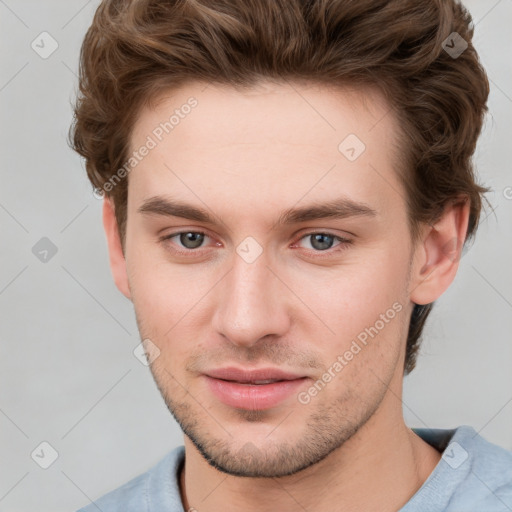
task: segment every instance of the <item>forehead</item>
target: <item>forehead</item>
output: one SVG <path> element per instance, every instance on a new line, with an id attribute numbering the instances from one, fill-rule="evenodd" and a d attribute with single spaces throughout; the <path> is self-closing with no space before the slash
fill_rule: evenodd
<path id="1" fill-rule="evenodd" d="M 374 205 L 375 209 L 390 207 L 403 200 L 396 174 L 398 146 L 398 127 L 388 105 L 378 93 L 368 90 L 362 92 L 347 88 L 335 89 L 313 84 L 263 83 L 243 91 L 224 86 L 194 83 L 161 95 L 153 105 L 142 110 L 134 126 L 130 142 L 130 155 L 146 146 L 150 147 L 129 173 L 129 200 L 134 208 L 151 196 L 166 194 L 190 199 L 206 197 L 220 208 L 244 205 L 244 211 L 261 206 L 263 200 L 267 206 L 285 203 L 289 206 L 300 201 L 302 196 L 315 201 L 337 197 L 342 195 Z"/>

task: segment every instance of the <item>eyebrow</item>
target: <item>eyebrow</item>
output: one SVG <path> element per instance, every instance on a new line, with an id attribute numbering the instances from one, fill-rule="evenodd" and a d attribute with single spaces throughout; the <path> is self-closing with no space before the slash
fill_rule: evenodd
<path id="1" fill-rule="evenodd" d="M 306 206 L 288 209 L 281 213 L 276 224 L 281 225 L 290 225 L 298 223 L 329 218 L 334 219 L 343 219 L 353 217 L 378 217 L 378 212 L 365 203 L 357 202 L 345 197 L 341 197 L 330 201 L 320 203 L 316 202 Z M 216 224 L 216 219 L 207 210 L 179 201 L 160 196 L 153 196 L 143 202 L 137 211 L 142 214 L 184 218 L 193 221 L 211 224 Z"/>

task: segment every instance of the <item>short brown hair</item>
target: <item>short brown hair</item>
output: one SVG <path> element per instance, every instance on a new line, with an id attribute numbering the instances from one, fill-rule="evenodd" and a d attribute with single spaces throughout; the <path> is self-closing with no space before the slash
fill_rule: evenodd
<path id="1" fill-rule="evenodd" d="M 113 200 L 118 227 L 124 250 L 127 209 L 127 180 L 122 180 L 111 190 L 103 187 L 126 160 L 132 127 L 141 108 L 161 93 L 195 80 L 247 88 L 263 79 L 307 81 L 333 86 L 346 84 L 376 87 L 384 94 L 402 127 L 403 155 L 399 173 L 406 195 L 411 237 L 416 242 L 420 223 L 434 223 L 448 203 L 462 196 L 470 202 L 470 217 L 465 242 L 472 237 L 478 225 L 483 194 L 491 189 L 476 184 L 471 160 L 482 125 L 489 91 L 488 81 L 471 41 L 473 33 L 469 12 L 454 0 L 105 0 L 98 8 L 81 48 L 79 93 L 70 138 L 73 148 L 85 158 L 87 174 L 94 187 L 103 191 Z M 414 368 L 422 330 L 433 303 L 415 306 L 410 321 L 404 370 L 406 375 Z M 448 51 L 455 41 L 466 47 L 458 57 Z"/>

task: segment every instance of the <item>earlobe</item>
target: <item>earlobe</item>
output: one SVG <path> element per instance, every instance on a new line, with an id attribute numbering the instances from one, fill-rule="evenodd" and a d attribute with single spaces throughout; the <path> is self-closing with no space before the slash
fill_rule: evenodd
<path id="1" fill-rule="evenodd" d="M 131 300 L 131 295 L 129 286 L 126 265 L 126 261 L 122 249 L 113 201 L 109 198 L 105 196 L 103 204 L 103 223 L 108 247 L 110 266 L 114 281 L 117 287 L 127 298 Z"/>
<path id="2" fill-rule="evenodd" d="M 417 304 L 428 304 L 433 302 L 443 294 L 455 278 L 459 263 L 467 231 L 469 216 L 469 200 L 460 200 L 446 206 L 442 216 L 436 223 L 426 230 L 426 234 L 416 248 L 413 274 L 411 278 L 411 301 Z"/>

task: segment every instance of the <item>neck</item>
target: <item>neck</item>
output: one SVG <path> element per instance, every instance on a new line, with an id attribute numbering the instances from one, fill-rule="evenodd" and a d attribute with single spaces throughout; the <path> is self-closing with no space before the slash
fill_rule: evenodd
<path id="1" fill-rule="evenodd" d="M 180 476 L 181 497 L 186 511 L 195 509 L 202 512 L 223 512 L 242 509 L 248 512 L 295 511 L 299 509 L 310 510 L 332 510 L 378 512 L 392 512 L 401 508 L 423 484 L 440 460 L 440 453 L 424 441 L 405 425 L 401 412 L 398 421 L 388 415 L 383 418 L 378 410 L 359 431 L 322 461 L 294 475 L 278 478 L 244 478 L 227 475 L 210 466 L 187 437 L 185 437 L 186 460 Z"/>

